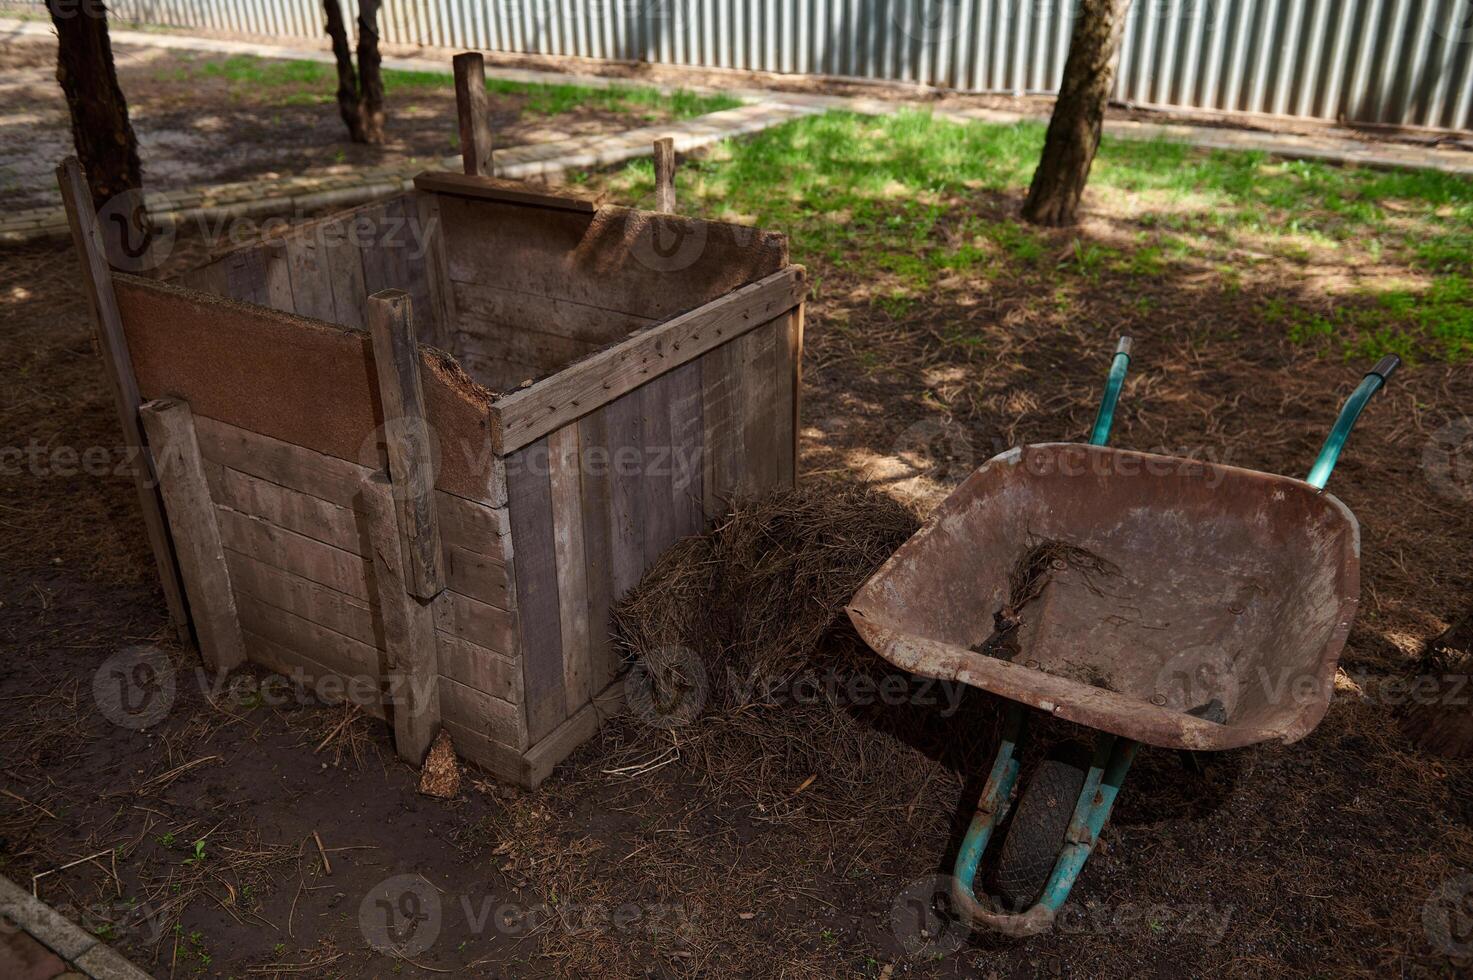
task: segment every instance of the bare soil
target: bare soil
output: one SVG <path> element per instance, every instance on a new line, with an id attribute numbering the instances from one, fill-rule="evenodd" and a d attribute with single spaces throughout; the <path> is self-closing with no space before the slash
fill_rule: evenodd
<path id="1" fill-rule="evenodd" d="M 220 56 L 116 44 L 116 62 L 144 163 L 144 184 L 151 189 L 291 176 L 323 176 L 352 172 L 354 168 L 423 162 L 427 167 L 459 152 L 453 86 L 419 87 L 393 94 L 388 109 L 385 144 L 373 146 L 349 142 L 335 102 L 333 85 L 251 87 L 206 70 L 226 60 Z M 0 117 L 0 206 L 18 209 L 59 204 L 53 173 L 57 161 L 72 152 L 68 113 L 55 77 L 54 44 L 23 39 L 0 43 L 0 96 L 9 108 Z M 530 97 L 520 93 L 491 93 L 492 119 L 498 146 L 505 147 L 620 131 L 669 116 L 656 105 L 637 116 L 586 104 L 575 105 L 553 117 L 525 112 Z"/>

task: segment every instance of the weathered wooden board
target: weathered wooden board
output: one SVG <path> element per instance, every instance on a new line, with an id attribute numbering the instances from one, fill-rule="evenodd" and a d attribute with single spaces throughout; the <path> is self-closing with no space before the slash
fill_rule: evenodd
<path id="1" fill-rule="evenodd" d="M 492 325 L 476 332 L 457 330 L 451 344 L 470 376 L 522 380 L 517 374 L 529 374 L 534 379 L 545 377 L 597 351 L 600 345 L 531 328 L 512 325 Z M 524 370 L 519 372 L 510 368 L 496 368 L 503 362 L 516 365 Z M 507 390 L 512 386 L 504 382 L 496 385 L 496 390 Z"/>
<path id="2" fill-rule="evenodd" d="M 461 52 L 453 57 L 453 67 L 460 141 L 465 175 L 493 175 L 493 135 L 490 124 L 490 107 L 485 83 L 483 55 L 479 52 Z"/>
<path id="3" fill-rule="evenodd" d="M 311 661 L 324 666 L 346 678 L 369 678 L 375 689 L 382 691 L 383 652 L 375 647 L 279 608 L 267 605 L 242 592 L 237 598 L 243 629 L 248 633 L 263 637 L 296 654 L 304 662 Z"/>
<path id="4" fill-rule="evenodd" d="M 501 203 L 593 214 L 597 209 L 603 195 L 586 195 L 570 188 L 558 194 L 548 193 L 524 181 L 493 177 L 485 171 L 474 175 L 437 171 L 427 171 L 416 176 L 414 180 L 416 189 L 427 194 L 448 195 L 494 201 Z"/>
<path id="5" fill-rule="evenodd" d="M 73 241 L 81 266 L 81 279 L 93 316 L 95 334 L 118 417 L 151 550 L 176 638 L 189 641 L 189 620 L 183 589 L 154 477 L 150 469 L 137 409 L 144 400 L 164 393 L 141 394 L 127 331 L 127 318 L 121 308 L 83 168 L 75 157 L 67 157 L 56 171 Z"/>
<path id="6" fill-rule="evenodd" d="M 525 749 L 528 745 L 525 726 L 519 706 L 491 696 L 481 691 L 448 678 L 441 678 L 439 691 L 442 718 L 470 731 L 478 732 L 495 742 L 517 750 Z"/>
<path id="7" fill-rule="evenodd" d="M 562 639 L 547 439 L 543 439 L 507 459 L 508 507 L 511 521 L 514 582 L 520 632 L 529 735 L 534 743 L 567 718 Z"/>
<path id="8" fill-rule="evenodd" d="M 306 691 L 330 703 L 344 701 L 357 704 L 374 717 L 382 719 L 386 714 L 375 674 L 345 674 L 335 667 L 322 663 L 310 654 L 292 645 L 246 630 L 244 634 L 250 660 L 305 686 Z"/>
<path id="9" fill-rule="evenodd" d="M 222 542 L 227 549 L 242 553 L 363 601 L 373 601 L 366 560 L 358 554 L 340 549 L 251 516 L 218 505 L 216 510 Z"/>
<path id="10" fill-rule="evenodd" d="M 387 464 L 377 445 L 382 416 L 368 334 L 115 273 L 113 278 L 140 392 L 146 398 L 170 396 L 188 400 L 196 414 L 378 470 Z M 489 395 L 452 362 L 422 348 L 420 354 L 426 413 L 440 446 L 436 487 L 497 505 L 501 500 L 492 448 L 496 443 Z M 323 411 L 324 394 L 331 393 L 332 411 Z"/>
<path id="11" fill-rule="evenodd" d="M 565 715 L 570 715 L 582 707 L 592 694 L 588 607 L 587 571 L 581 508 L 581 471 L 577 425 L 573 424 L 556 431 L 548 436 L 550 491 L 563 658 L 563 684 L 566 701 Z"/>
<path id="12" fill-rule="evenodd" d="M 500 444 L 504 452 L 518 448 L 726 342 L 795 308 L 806 291 L 806 280 L 802 267 L 792 266 L 638 334 L 613 347 L 601 351 L 543 381 L 497 399 L 494 408 L 500 420 Z"/>
<path id="13" fill-rule="evenodd" d="M 703 532 L 705 525 L 703 506 L 704 445 L 703 393 L 702 388 L 703 373 L 699 361 L 684 364 L 668 375 L 667 408 L 670 424 L 670 464 L 672 471 L 671 490 L 676 538 Z"/>
<path id="14" fill-rule="evenodd" d="M 636 391 L 609 403 L 602 411 L 606 427 L 606 456 L 609 479 L 610 564 L 612 595 L 616 601 L 639 582 L 646 568 L 645 527 L 649 500 L 644 492 L 643 463 L 644 448 L 643 401 Z"/>
<path id="15" fill-rule="evenodd" d="M 467 334 L 467 341 L 478 336 L 486 336 L 490 344 L 495 344 L 501 331 L 527 329 L 583 342 L 597 348 L 621 341 L 636 331 L 655 325 L 658 321 L 650 317 L 609 310 L 583 303 L 505 288 L 492 283 L 452 282 L 458 317 L 457 329 Z M 477 350 L 488 353 L 496 351 L 494 346 L 481 345 Z"/>
<path id="16" fill-rule="evenodd" d="M 437 628 L 444 632 L 461 637 L 513 658 L 519 657 L 513 614 L 504 609 L 483 603 L 455 592 L 449 592 L 447 603 L 436 603 L 435 608 Z"/>
<path id="17" fill-rule="evenodd" d="M 357 511 L 311 495 L 292 490 L 212 461 L 207 461 L 206 472 L 212 497 L 218 503 L 245 514 L 256 517 L 343 550 L 363 555 L 366 530 Z"/>
<path id="18" fill-rule="evenodd" d="M 162 399 L 146 403 L 140 408 L 161 489 L 202 657 L 208 667 L 217 672 L 228 671 L 245 661 L 246 653 L 218 526 L 190 409 L 185 401 Z"/>
<path id="19" fill-rule="evenodd" d="M 628 395 L 626 399 L 638 399 L 640 416 L 639 466 L 637 476 L 643 511 L 640 532 L 643 548 L 642 575 L 677 537 L 674 491 L 674 467 L 671 427 L 670 404 L 673 388 L 671 374 L 665 374 Z"/>
<path id="20" fill-rule="evenodd" d="M 520 704 L 523 700 L 523 687 L 520 663 L 504 655 L 459 636 L 437 631 L 437 637 L 440 644 L 439 658 L 442 675 L 513 704 Z"/>
<path id="21" fill-rule="evenodd" d="M 786 237 L 734 225 L 606 206 L 592 214 L 441 195 L 441 210 L 451 280 L 487 284 L 662 320 L 693 309 L 710 300 L 783 269 L 787 264 Z"/>
<path id="22" fill-rule="evenodd" d="M 703 505 L 706 518 L 715 519 L 727 512 L 741 476 L 741 464 L 745 456 L 743 420 L 744 416 L 742 379 L 736 345 L 733 341 L 708 352 L 700 360 L 703 389 Z"/>
<path id="23" fill-rule="evenodd" d="M 596 411 L 578 421 L 579 452 L 582 468 L 579 505 L 583 522 L 583 542 L 585 558 L 584 579 L 587 601 L 589 674 L 592 689 L 598 690 L 611 681 L 620 666 L 611 645 L 611 611 L 614 599 L 612 485 L 608 451 L 607 408 Z"/>
<path id="24" fill-rule="evenodd" d="M 410 569 L 414 558 L 406 551 L 406 536 L 398 523 L 404 515 L 395 485 L 386 473 L 375 473 L 364 482 L 363 497 L 366 507 L 374 591 L 383 631 L 385 660 L 384 680 L 398 755 L 414 766 L 420 765 L 439 731 L 441 715 L 437 637 L 433 611 L 434 596 L 416 597 Z"/>
<path id="25" fill-rule="evenodd" d="M 778 330 L 783 329 L 782 346 L 786 347 L 786 315 L 751 331 L 733 341 L 734 363 L 742 388 L 742 453 L 735 489 L 740 496 L 755 497 L 779 484 L 779 457 L 791 453 L 790 440 L 782 440 L 781 431 L 792 413 L 784 396 L 787 378 L 779 379 Z"/>
<path id="26" fill-rule="evenodd" d="M 363 466 L 196 414 L 195 425 L 204 459 L 272 484 L 330 502 L 342 508 L 362 511 L 358 485 L 371 470 Z M 441 490 L 436 490 L 436 509 L 446 535 L 457 545 L 501 560 L 510 531 L 504 506 L 492 506 Z M 283 517 L 277 522 L 314 537 L 313 532 L 284 519 L 305 505 L 286 503 L 276 505 Z M 349 533 L 344 524 L 341 534 Z"/>
<path id="27" fill-rule="evenodd" d="M 237 594 L 247 595 L 262 603 L 288 612 L 369 645 L 384 648 L 382 625 L 377 619 L 370 603 L 274 566 L 247 554 L 228 549 L 225 553 Z"/>

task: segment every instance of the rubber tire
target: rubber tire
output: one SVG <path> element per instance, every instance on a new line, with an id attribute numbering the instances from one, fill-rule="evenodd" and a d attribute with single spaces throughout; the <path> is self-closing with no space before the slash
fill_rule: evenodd
<path id="1" fill-rule="evenodd" d="M 1092 754 L 1086 746 L 1070 742 L 1055 746 L 1032 774 L 1017 803 L 999 855 L 995 878 L 998 895 L 1009 909 L 1020 912 L 1034 905 L 1045 886 L 1064 845 L 1069 824 L 1087 776 Z"/>

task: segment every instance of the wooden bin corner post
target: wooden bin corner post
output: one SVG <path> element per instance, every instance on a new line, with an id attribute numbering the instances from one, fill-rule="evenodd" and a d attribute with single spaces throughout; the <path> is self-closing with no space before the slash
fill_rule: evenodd
<path id="1" fill-rule="evenodd" d="M 55 170 L 82 272 L 82 280 L 92 311 L 97 339 L 123 431 L 147 535 L 153 553 L 169 615 L 179 641 L 189 642 L 189 616 L 174 552 L 144 446 L 138 413 L 141 401 L 100 230 L 83 168 L 75 157 L 69 157 Z"/>
<path id="2" fill-rule="evenodd" d="M 437 650 L 432 606 L 446 589 L 441 536 L 433 505 L 433 474 L 417 344 L 409 295 L 401 290 L 384 290 L 369 297 L 368 317 L 382 407 L 389 464 L 388 473 L 371 475 L 363 484 L 378 597 L 384 622 L 396 747 L 402 758 L 419 766 L 440 726 Z"/>
<path id="3" fill-rule="evenodd" d="M 140 406 L 139 415 L 146 430 L 194 622 L 201 655 L 207 667 L 217 672 L 227 671 L 246 661 L 245 644 L 215 512 L 208 486 L 191 409 L 186 401 L 166 398 L 151 401 Z"/>
<path id="4" fill-rule="evenodd" d="M 489 102 L 485 82 L 483 55 L 478 52 L 465 52 L 453 56 L 453 66 L 459 123 L 459 131 L 464 170 L 467 175 L 493 176 L 493 136 L 489 119 Z"/>
<path id="5" fill-rule="evenodd" d="M 676 208 L 675 181 L 675 154 L 673 138 L 667 136 L 655 140 L 653 146 L 656 189 L 656 210 L 665 213 L 674 213 Z"/>

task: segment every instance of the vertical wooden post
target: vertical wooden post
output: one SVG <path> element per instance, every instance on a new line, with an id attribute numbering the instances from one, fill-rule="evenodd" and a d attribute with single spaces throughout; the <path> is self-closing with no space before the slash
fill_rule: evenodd
<path id="1" fill-rule="evenodd" d="M 675 155 L 673 138 L 668 136 L 654 140 L 654 164 L 656 187 L 656 210 L 665 213 L 674 213 L 676 207 L 675 184 Z"/>
<path id="2" fill-rule="evenodd" d="M 207 667 L 216 672 L 227 671 L 246 661 L 245 646 L 214 507 L 207 484 L 191 410 L 186 401 L 160 398 L 141 405 L 139 415 L 147 433 L 190 605 L 193 612 L 200 651 Z"/>
<path id="3" fill-rule="evenodd" d="M 430 600 L 446 588 L 441 537 L 433 506 L 433 463 L 420 374 L 420 358 L 409 293 L 391 288 L 369 296 L 368 317 L 383 412 L 390 474 L 398 507 L 405 580 L 409 594 L 423 600 Z"/>
<path id="4" fill-rule="evenodd" d="M 382 471 L 364 479 L 362 490 L 377 599 L 383 622 L 388 678 L 388 699 L 397 753 L 410 764 L 420 766 L 441 725 L 438 680 L 439 670 L 432 602 L 421 602 L 409 593 L 396 497 L 399 489 Z"/>
<path id="5" fill-rule="evenodd" d="M 493 137 L 489 119 L 489 103 L 485 83 L 483 55 L 478 52 L 464 52 L 454 56 L 453 65 L 459 122 L 459 132 L 465 174 L 493 176 Z"/>
<path id="6" fill-rule="evenodd" d="M 146 450 L 138 413 L 141 400 L 133 371 L 111 275 L 85 175 L 76 157 L 67 157 L 56 171 L 73 239 L 81 264 L 82 280 L 92 311 L 99 345 L 122 428 L 125 448 L 128 453 L 148 538 L 154 557 L 169 615 L 180 643 L 189 643 L 189 617 L 174 554 Z"/>
<path id="7" fill-rule="evenodd" d="M 792 453 L 791 486 L 797 486 L 799 476 L 799 450 L 801 439 L 802 369 L 805 302 L 800 301 L 796 308 L 790 313 L 787 333 L 788 355 L 791 367 L 792 401 Z"/>

